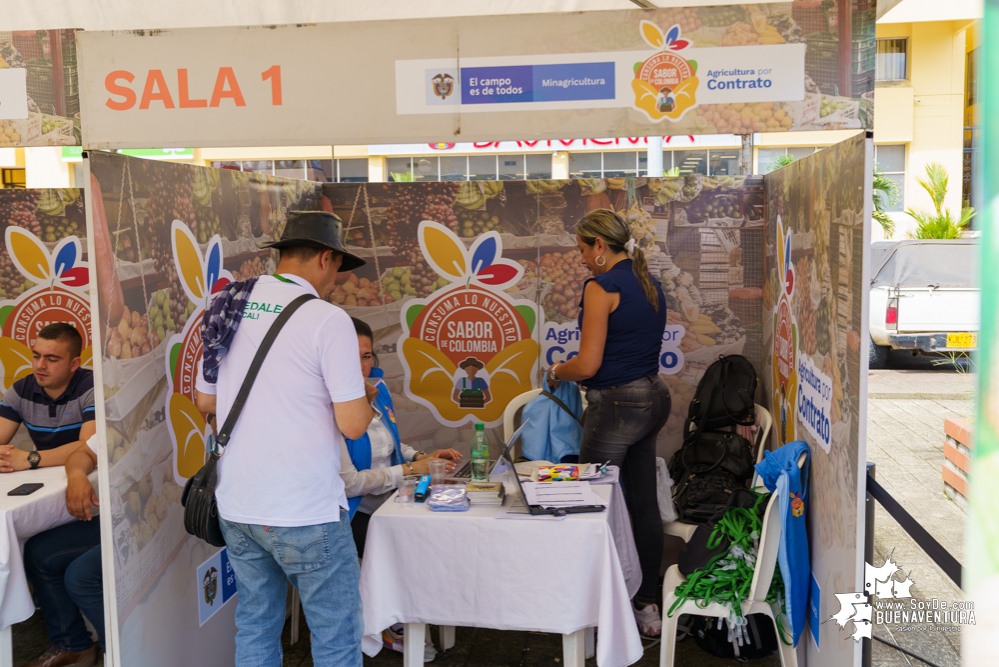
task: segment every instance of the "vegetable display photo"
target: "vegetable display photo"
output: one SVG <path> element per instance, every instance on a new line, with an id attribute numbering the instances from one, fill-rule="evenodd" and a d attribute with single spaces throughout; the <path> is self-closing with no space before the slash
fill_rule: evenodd
<path id="1" fill-rule="evenodd" d="M 201 317 L 213 294 L 226 283 L 272 272 L 276 256 L 256 245 L 280 234 L 290 211 L 322 207 L 322 193 L 318 183 L 94 152 L 89 158 L 95 252 L 97 264 L 100 343 L 95 347 L 102 357 L 103 390 L 112 506 L 104 510 L 113 522 L 119 624 L 142 622 L 145 594 L 166 582 L 170 594 L 182 598 L 187 589 L 170 571 L 185 565 L 188 552 L 197 554 L 195 566 L 205 560 L 184 529 L 180 497 L 185 480 L 204 463 L 210 430 L 205 417 L 194 405 L 194 383 L 201 352 Z M 45 193 L 35 197 L 32 212 L 44 238 L 47 227 L 71 229 L 74 203 L 63 193 L 61 206 Z M 11 203 L 16 221 L 28 222 L 25 203 Z"/>
<path id="2" fill-rule="evenodd" d="M 344 222 L 349 245 L 369 261 L 363 268 L 343 275 L 329 299 L 373 327 L 375 349 L 396 406 L 402 438 L 426 447 L 463 446 L 469 417 L 486 421 L 490 427 L 501 414 L 490 404 L 461 413 L 452 406 L 451 391 L 462 375 L 436 354 L 471 349 L 467 340 L 434 342 L 437 367 L 417 371 L 402 344 L 413 345 L 422 310 L 431 311 L 457 289 L 479 284 L 517 308 L 529 308 L 538 321 L 531 323 L 530 339 L 540 348 L 527 368 L 515 369 L 520 387 L 538 386 L 540 370 L 575 353 L 579 340 L 554 346 L 560 328 L 576 329 L 584 285 L 590 275 L 576 246 L 575 225 L 587 212 L 601 207 L 616 210 L 626 219 L 651 271 L 667 294 L 668 330 L 676 334 L 673 342 L 664 342 L 666 364 L 661 369 L 674 397 L 672 413 L 660 441 L 660 454 L 666 456 L 679 446 L 688 402 L 705 368 L 721 354 L 741 353 L 761 362 L 762 348 L 764 207 L 761 177 L 677 177 L 444 183 L 326 184 L 323 194 Z M 517 268 L 514 278 L 500 290 L 472 274 L 450 275 L 434 259 L 435 253 L 467 254 L 470 259 L 489 237 L 498 250 L 492 262 L 507 261 Z M 440 386 L 434 390 L 414 379 L 429 371 L 441 376 Z M 422 238 L 420 229 L 433 222 L 443 229 L 434 239 Z M 493 363 L 483 356 L 478 377 L 490 381 Z M 511 341 L 497 341 L 497 351 L 510 349 Z"/>
<path id="3" fill-rule="evenodd" d="M 192 571 L 207 557 L 184 530 L 179 490 L 203 464 L 214 431 L 193 400 L 201 350 L 201 317 L 216 293 L 230 282 L 273 272 L 278 252 L 258 249 L 258 242 L 280 238 L 291 210 L 327 210 L 343 220 L 346 248 L 367 263 L 341 275 L 326 299 L 372 327 L 372 347 L 394 402 L 393 416 L 403 442 L 422 451 L 453 447 L 466 452 L 474 424 L 483 423 L 496 442 L 505 409 L 516 396 L 539 386 L 543 370 L 578 353 L 580 304 L 589 274 L 577 247 L 576 224 L 590 211 L 610 208 L 621 216 L 666 296 L 667 314 L 658 370 L 671 392 L 672 410 L 657 442 L 657 454 L 667 460 L 681 446 L 684 420 L 699 380 L 719 355 L 747 356 L 769 392 L 773 386 L 774 315 L 780 304 L 787 304 L 788 347 L 803 376 L 829 380 L 810 401 L 831 425 L 813 419 L 811 426 L 832 439 L 813 447 L 813 496 L 823 505 L 810 511 L 811 539 L 831 557 L 855 547 L 856 508 L 842 498 L 856 498 L 861 382 L 857 341 L 862 295 L 866 155 L 862 135 L 763 177 L 706 176 L 471 182 L 319 183 L 93 152 L 89 155 L 100 339 L 93 349 L 100 354 L 112 505 L 102 509 L 112 523 L 118 625 L 139 624 L 148 632 L 165 604 L 180 610 L 189 600 Z M 43 264 L 51 270 L 11 289 L 46 290 L 53 277 L 72 288 L 83 258 L 65 238 L 50 246 L 29 230 L 8 222 L 7 241 L 15 270 Z M 8 206 L 15 221 L 69 231 L 75 199 L 61 191 L 58 202 L 43 193 L 19 196 Z M 815 437 L 795 414 L 798 402 L 774 398 L 774 439 Z M 842 569 L 831 564 L 813 568 L 819 577 Z M 826 590 L 843 590 L 839 582 L 820 580 Z M 175 626 L 194 624 L 179 612 Z M 771 403 L 763 391 L 756 402 Z"/>
<path id="4" fill-rule="evenodd" d="M 0 147 L 39 146 L 73 146 L 81 144 L 80 98 L 75 29 L 58 29 L 54 30 L 28 30 L 0 31 L 0 69 L 25 69 L 27 112 L 25 116 L 4 116 L 5 120 L 0 120 Z M 18 101 L 4 99 L 5 107 Z"/>
<path id="5" fill-rule="evenodd" d="M 853 561 L 841 556 L 858 548 L 858 485 L 865 476 L 863 438 L 867 369 L 862 367 L 860 340 L 869 335 L 862 326 L 868 286 L 863 277 L 864 253 L 870 234 L 870 189 L 865 197 L 865 180 L 871 177 L 870 145 L 862 134 L 766 174 L 766 278 L 764 288 L 764 372 L 761 377 L 773 406 L 775 446 L 802 439 L 811 449 L 810 478 L 809 536 L 814 582 L 823 591 L 818 618 L 829 618 L 839 608 L 834 597 L 823 592 L 848 590 L 854 583 Z M 813 628 L 823 652 L 852 650 L 853 642 L 840 642 L 837 624 L 829 623 Z"/>

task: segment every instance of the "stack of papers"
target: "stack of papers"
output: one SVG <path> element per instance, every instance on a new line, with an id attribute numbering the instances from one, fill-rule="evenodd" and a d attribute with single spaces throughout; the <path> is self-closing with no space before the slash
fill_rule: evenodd
<path id="1" fill-rule="evenodd" d="M 505 488 L 502 482 L 470 482 L 465 489 L 467 497 L 472 505 L 502 505 L 505 495 Z"/>
<path id="2" fill-rule="evenodd" d="M 579 467 L 579 480 L 585 480 L 603 477 L 607 473 L 605 473 L 603 464 L 592 463 L 588 464 L 581 464 Z"/>
<path id="3" fill-rule="evenodd" d="M 605 501 L 590 488 L 588 481 L 564 482 L 524 482 L 523 487 L 527 504 L 540 506 L 547 509 L 554 509 L 570 507 L 593 505 L 606 505 Z"/>

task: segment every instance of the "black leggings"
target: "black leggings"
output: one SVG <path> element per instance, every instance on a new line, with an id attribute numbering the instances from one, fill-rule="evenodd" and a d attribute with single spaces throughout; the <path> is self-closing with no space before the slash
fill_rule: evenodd
<path id="1" fill-rule="evenodd" d="M 366 535 L 371 516 L 372 515 L 358 510 L 351 521 L 351 525 L 353 536 L 355 542 L 358 558 L 363 558 L 363 554 L 366 541 Z"/>
<path id="2" fill-rule="evenodd" d="M 656 439 L 670 414 L 671 400 L 667 387 L 659 375 L 646 377 L 622 386 L 606 389 L 587 389 L 586 396 L 588 404 L 583 417 L 583 436 L 580 454 L 580 463 L 609 463 L 620 467 L 622 486 L 631 520 L 642 573 L 642 582 L 634 600 L 641 604 L 656 603 L 659 572 L 662 557 L 664 534 L 658 506 L 656 479 Z"/>

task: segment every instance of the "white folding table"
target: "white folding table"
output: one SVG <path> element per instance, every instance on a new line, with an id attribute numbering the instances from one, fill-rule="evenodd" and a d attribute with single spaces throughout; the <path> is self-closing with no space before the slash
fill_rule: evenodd
<path id="1" fill-rule="evenodd" d="M 369 525 L 361 574 L 361 588 L 365 626 L 364 651 L 373 656 L 381 649 L 381 631 L 396 623 L 405 623 L 405 667 L 422 665 L 423 641 L 427 624 L 441 625 L 445 650 L 453 644 L 453 626 L 562 633 L 566 667 L 581 667 L 592 648 L 586 640 L 594 627 L 600 627 L 596 653 L 600 667 L 622 667 L 641 659 L 643 650 L 630 602 L 642 579 L 628 516 L 618 484 L 592 486 L 609 505 L 605 512 L 571 515 L 562 520 L 496 519 L 497 506 L 475 506 L 462 513 L 433 512 L 423 504 L 399 504 L 390 499 L 373 515 Z"/>
<path id="2" fill-rule="evenodd" d="M 32 536 L 75 520 L 66 509 L 67 478 L 64 466 L 58 466 L 0 474 L 0 629 L 0 667 L 13 667 L 11 626 L 32 617 L 35 609 L 23 567 L 23 544 Z M 8 492 L 22 484 L 36 482 L 44 484 L 42 488 L 27 496 L 7 496 Z M 96 470 L 90 478 L 96 489 Z"/>

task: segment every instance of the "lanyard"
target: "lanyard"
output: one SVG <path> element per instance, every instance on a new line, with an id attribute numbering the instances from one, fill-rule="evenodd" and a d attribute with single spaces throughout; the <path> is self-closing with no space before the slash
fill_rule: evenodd
<path id="1" fill-rule="evenodd" d="M 711 558 L 705 565 L 691 573 L 687 580 L 675 589 L 676 600 L 666 614 L 671 615 L 686 599 L 693 599 L 699 607 L 705 607 L 713 601 L 727 606 L 739 617 L 743 616 L 742 605 L 751 585 L 758 553 L 757 547 L 762 531 L 762 516 L 770 495 L 755 493 L 757 497 L 751 508 L 733 507 L 728 508 L 713 528 L 706 545 L 708 549 L 718 548 L 727 539 L 729 543 L 725 550 Z M 784 611 L 784 584 L 779 568 L 775 568 L 766 601 L 777 605 Z M 779 616 L 776 620 L 780 640 L 787 645 L 791 645 L 784 637 L 783 625 Z"/>

